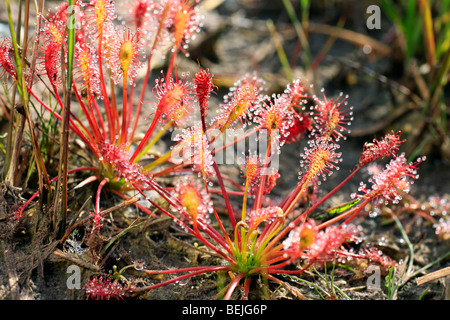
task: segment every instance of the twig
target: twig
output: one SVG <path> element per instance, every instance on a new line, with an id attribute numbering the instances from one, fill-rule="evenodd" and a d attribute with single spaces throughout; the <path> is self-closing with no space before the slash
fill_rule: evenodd
<path id="1" fill-rule="evenodd" d="M 137 198 L 130 198 L 119 204 L 113 207 L 104 210 L 99 212 L 99 214 L 103 216 L 121 208 L 139 201 L 139 199 Z M 91 220 L 92 217 L 88 217 L 76 223 L 74 223 L 76 219 L 74 219 L 74 221 L 70 227 L 67 230 L 63 237 L 61 238 L 60 243 L 63 243 L 74 229 L 85 224 L 86 223 Z M 79 212 L 81 212 L 81 211 L 85 205 L 91 198 L 91 196 L 83 205 Z"/>
<path id="2" fill-rule="evenodd" d="M 267 29 L 268 27 L 273 42 L 275 46 L 277 52 L 286 77 L 288 81 L 292 81 L 293 79 L 292 71 L 289 65 L 289 63 L 282 45 L 281 40 L 275 28 L 274 24 L 271 20 L 267 20 Z"/>
<path id="3" fill-rule="evenodd" d="M 57 257 L 65 259 L 83 267 L 97 272 L 101 270 L 100 269 L 98 266 L 93 265 L 89 263 L 74 257 L 71 255 L 67 254 L 62 251 L 58 249 L 56 249 L 52 254 Z"/>
<path id="4" fill-rule="evenodd" d="M 295 288 L 291 286 L 285 282 L 280 280 L 273 276 L 269 274 L 266 276 L 271 280 L 277 283 L 285 289 L 287 290 L 296 296 L 298 299 L 303 300 L 308 300 L 302 293 Z"/>
<path id="5" fill-rule="evenodd" d="M 444 255 L 436 260 L 430 263 L 413 273 L 409 278 L 409 279 L 413 278 L 427 269 L 438 263 L 439 263 L 449 257 L 450 257 L 450 251 Z"/>
<path id="6" fill-rule="evenodd" d="M 392 53 L 392 48 L 389 46 L 381 42 L 360 33 L 342 28 L 311 22 L 309 22 L 307 32 L 323 34 L 329 35 L 344 40 L 362 47 L 368 45 L 375 51 L 384 56 L 390 56 Z"/>
<path id="7" fill-rule="evenodd" d="M 105 215 L 122 208 L 135 203 L 139 201 L 140 199 L 136 197 L 132 198 L 127 199 L 121 203 L 108 209 L 107 209 L 100 211 L 101 216 L 102 215 Z"/>
<path id="8" fill-rule="evenodd" d="M 450 267 L 446 267 L 446 268 L 441 269 L 416 279 L 417 285 L 421 285 L 430 281 L 431 281 L 450 275 Z"/>

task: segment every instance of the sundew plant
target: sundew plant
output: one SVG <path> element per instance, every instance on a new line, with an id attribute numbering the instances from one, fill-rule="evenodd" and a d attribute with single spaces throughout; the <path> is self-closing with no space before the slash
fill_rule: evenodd
<path id="1" fill-rule="evenodd" d="M 143 200 L 137 207 L 148 215 L 169 217 L 186 232 L 191 234 L 213 254 L 220 258 L 223 263 L 165 270 L 138 269 L 142 274 L 162 276 L 143 284 L 134 282 L 123 269 L 112 274 L 100 271 L 85 284 L 86 295 L 94 300 L 134 296 L 151 290 L 201 274 L 222 272 L 228 276 L 219 297 L 248 299 L 253 283 L 260 280 L 284 286 L 300 296 L 296 290 L 285 283 L 283 275 L 298 275 L 312 268 L 335 262 L 362 261 L 377 264 L 385 271 L 398 264 L 370 246 L 356 252 L 351 245 L 361 243 L 362 228 L 354 223 L 354 218 L 368 207 L 399 203 L 417 177 L 417 167 L 425 158 L 410 162 L 399 151 L 402 141 L 400 132 L 392 132 L 363 145 L 360 158 L 348 176 L 324 195 L 317 192 L 343 159 L 340 143 L 345 141 L 353 118 L 352 109 L 347 103 L 348 96 L 341 95 L 334 99 L 328 98 L 323 90 L 319 93 L 302 78 L 287 84 L 283 93 L 266 93 L 264 80 L 256 73 L 243 75 L 213 112 L 211 95 L 218 91 L 211 71 L 200 66 L 194 74 L 178 73 L 176 61 L 179 53 L 187 55 L 189 43 L 201 29 L 202 21 L 198 1 L 180 0 L 140 0 L 127 2 L 127 15 L 117 20 L 114 1 L 94 0 L 88 2 L 62 2 L 58 8 L 39 15 L 35 39 L 27 53 L 26 65 L 13 38 L 1 40 L 0 61 L 4 83 L 18 85 L 23 99 L 46 110 L 48 118 L 66 123 L 68 137 L 80 140 L 89 154 L 88 165 L 80 166 L 69 153 L 67 168 L 54 178 L 48 177 L 39 190 L 14 212 L 14 219 L 21 219 L 30 203 L 48 189 L 51 184 L 65 175 L 81 171 L 92 174 L 76 187 L 80 190 L 96 180 L 98 186 L 90 219 L 91 227 L 87 247 L 101 243 L 104 218 L 99 201 L 106 190 L 128 200 L 138 194 Z M 297 170 L 298 184 L 283 200 L 264 201 L 276 187 L 280 173 L 274 159 L 282 159 L 283 145 L 305 143 Z M 329 209 L 337 212 L 331 219 L 321 221 L 314 218 L 326 201 L 365 168 L 383 158 L 391 161 L 348 196 L 348 202 Z M 264 150 L 247 150 L 237 156 L 240 162 L 240 175 L 232 178 L 223 174 L 217 160 L 217 154 L 256 134 Z M 71 232 L 66 213 L 55 216 L 53 227 L 63 242 Z M 164 56 L 168 65 L 152 85 L 150 80 L 155 55 Z M 163 154 L 155 153 L 154 148 L 163 135 L 175 132 L 172 146 Z M 244 128 L 246 133 L 229 143 L 220 145 L 223 136 Z M 237 208 L 230 199 L 231 194 L 242 197 Z M 145 92 L 152 92 L 154 98 L 151 103 L 144 100 Z M 222 195 L 220 205 L 210 196 L 213 192 Z M 46 84 L 45 94 L 36 90 L 37 83 Z M 219 215 L 217 206 L 226 207 L 226 217 Z M 103 252 L 101 247 L 93 259 L 98 263 Z M 139 74 L 143 77 L 142 85 L 136 85 Z M 44 177 L 49 168 L 41 166 Z M 146 129 L 139 133 L 139 124 Z M 231 190 L 227 182 L 237 189 Z"/>

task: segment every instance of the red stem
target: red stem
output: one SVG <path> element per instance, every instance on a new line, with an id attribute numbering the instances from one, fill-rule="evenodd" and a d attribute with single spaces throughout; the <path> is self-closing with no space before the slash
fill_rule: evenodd
<path id="1" fill-rule="evenodd" d="M 312 259 L 309 264 L 301 269 L 297 270 L 269 270 L 267 271 L 271 274 L 297 274 L 302 273 L 311 267 L 311 266 L 315 261 L 315 259 Z"/>
<path id="2" fill-rule="evenodd" d="M 79 129 L 75 124 L 71 118 L 70 121 L 71 128 L 83 141 L 85 143 L 91 148 L 91 150 L 97 153 L 97 149 L 93 140 L 93 137 L 89 135 L 86 137 Z M 48 106 L 41 100 L 37 97 L 33 91 L 27 86 L 27 88 L 31 95 L 46 109 L 52 113 L 58 120 L 62 121 L 62 117 Z M 88 140 L 88 136 L 92 140 L 92 141 Z M 87 129 L 86 132 L 88 133 Z"/>
<path id="3" fill-rule="evenodd" d="M 109 130 L 109 136 L 111 142 L 115 141 L 115 134 L 111 109 L 108 93 L 106 88 L 105 81 L 103 73 L 102 56 L 102 46 L 103 32 L 102 27 L 99 28 L 98 51 L 98 63 L 100 78 L 100 85 L 102 93 L 104 105 L 105 105 L 105 112 L 107 117 Z"/>
<path id="4" fill-rule="evenodd" d="M 23 212 L 26 208 L 31 202 L 31 201 L 39 195 L 39 191 L 37 191 L 27 200 L 25 204 L 20 207 L 18 211 L 18 216 L 21 217 Z M 67 174 L 75 173 L 75 172 L 87 170 L 96 171 L 98 171 L 98 168 L 92 167 L 79 167 L 81 168 L 77 168 L 69 170 L 68 170 Z M 58 178 L 58 176 L 57 176 L 50 180 L 50 184 L 51 183 L 55 182 Z"/>
<path id="5" fill-rule="evenodd" d="M 75 83 L 75 81 L 72 86 L 73 90 L 82 110 L 88 122 L 92 132 L 95 138 L 93 141 L 98 144 L 101 140 L 102 136 L 98 128 L 98 124 L 96 122 L 95 117 L 93 120 L 93 113 L 89 111 L 84 102 Z M 86 127 L 78 120 L 78 121 L 86 132 L 86 134 L 90 134 Z"/>
<path id="6" fill-rule="evenodd" d="M 230 286 L 227 291 L 226 296 L 225 294 L 224 300 L 230 300 L 232 294 L 239 283 L 240 281 L 245 275 L 244 273 L 239 273 L 232 281 Z"/>
<path id="7" fill-rule="evenodd" d="M 140 270 L 141 272 L 152 275 L 156 274 L 159 275 L 166 274 L 183 273 L 187 272 L 198 271 L 210 268 L 209 266 L 197 266 L 195 267 L 191 267 L 175 269 L 165 270 Z"/>
<path id="8" fill-rule="evenodd" d="M 130 289 L 131 292 L 141 292 L 150 290 L 163 286 L 191 277 L 200 274 L 208 272 L 212 272 L 224 270 L 230 270 L 230 266 L 208 266 L 210 267 L 205 267 L 196 271 L 192 272 L 188 274 L 177 277 L 163 282 L 145 287 L 141 287 L 133 289 Z"/>
<path id="9" fill-rule="evenodd" d="M 222 192 L 227 209 L 230 220 L 233 230 L 235 229 L 236 224 L 236 220 L 234 214 L 234 212 L 225 187 L 224 185 L 222 176 L 214 156 L 212 157 L 213 163 L 213 168 L 214 168 L 219 185 Z M 201 113 L 202 128 L 203 134 L 206 134 L 206 123 L 205 114 Z M 209 141 L 209 139 L 207 136 L 207 140 Z M 219 219 L 218 221 L 220 223 L 221 223 Z"/>
<path id="10" fill-rule="evenodd" d="M 125 73 L 123 76 L 123 98 L 122 105 L 123 103 L 122 116 L 122 122 L 121 135 L 120 142 L 122 143 L 126 143 L 127 141 L 127 116 L 128 118 L 127 109 L 127 99 L 128 101 L 127 92 L 127 77 Z"/>
<path id="11" fill-rule="evenodd" d="M 174 51 L 171 58 L 167 71 L 167 75 L 171 77 L 172 79 L 173 75 L 173 68 L 177 54 L 178 50 L 176 45 L 174 48 Z"/>
<path id="12" fill-rule="evenodd" d="M 131 119 L 133 118 L 134 100 L 135 85 L 131 85 L 128 99 L 129 99 L 128 103 L 128 107 L 127 124 L 126 123 L 127 129 L 127 136 L 130 129 Z M 128 137 L 130 140 L 130 142 L 133 138 L 134 134 L 133 135 L 129 135 Z M 138 115 L 136 115 L 136 118 L 138 118 Z"/>
<path id="13" fill-rule="evenodd" d="M 253 279 L 249 278 L 246 278 L 244 282 L 244 287 L 243 300 L 247 300 L 249 299 L 249 295 L 251 280 Z"/>
<path id="14" fill-rule="evenodd" d="M 151 73 L 151 62 L 153 54 L 160 39 L 160 34 L 163 29 L 165 25 L 165 20 L 166 16 L 170 9 L 170 5 L 166 5 L 163 10 L 156 34 L 154 40 L 152 47 L 151 46 L 149 57 L 147 61 L 147 68 L 146 73 L 141 91 L 140 98 L 138 102 L 138 106 L 137 108 L 136 115 L 131 133 L 131 137 L 134 137 L 134 134 L 137 127 L 143 103 L 143 101 L 150 73 Z"/>
<path id="15" fill-rule="evenodd" d="M 225 253 L 218 248 L 202 237 L 198 237 L 198 231 L 193 230 L 184 223 L 184 227 L 191 233 L 195 236 L 207 246 L 213 250 L 230 263 L 235 265 L 235 262 Z M 202 228 L 203 231 L 207 233 L 210 237 L 216 241 L 226 250 L 231 254 L 231 251 L 228 245 L 222 236 L 216 230 L 212 228 L 208 225 L 207 228 Z M 179 220 L 172 214 L 157 204 L 149 198 L 145 196 L 144 192 L 137 186 L 133 184 L 133 187 L 147 199 L 151 204 L 174 220 Z M 188 214 L 186 213 L 168 197 L 164 195 L 164 192 L 158 192 L 169 204 L 177 208 L 179 212 L 187 216 Z M 156 191 L 157 184 L 153 184 L 149 181 L 150 185 L 154 186 Z"/>
<path id="16" fill-rule="evenodd" d="M 106 132 L 102 115 L 99 108 L 95 98 L 90 94 L 88 94 L 88 104 L 91 110 L 92 110 L 91 104 L 95 105 L 94 106 L 95 111 L 97 114 L 96 124 L 98 120 L 99 125 L 100 123 L 100 128 L 102 129 L 103 133 L 102 137 L 104 138 L 102 140 L 106 139 Z"/>
<path id="17" fill-rule="evenodd" d="M 130 159 L 130 162 L 134 162 L 136 158 L 144 148 L 148 141 L 152 135 L 154 130 L 159 122 L 160 113 L 156 113 L 152 122 L 146 133 L 136 149 Z"/>
<path id="18" fill-rule="evenodd" d="M 267 170 L 269 163 L 269 158 L 272 151 L 272 136 L 270 133 L 269 138 L 270 143 L 267 148 L 264 160 L 263 171 L 261 175 L 260 184 L 256 200 L 254 204 L 254 210 L 258 210 L 261 206 L 264 189 L 265 181 Z"/>
<path id="19" fill-rule="evenodd" d="M 151 63 L 152 55 L 151 53 L 147 62 L 147 69 L 144 80 L 139 99 L 138 104 L 136 111 L 136 115 L 134 121 L 134 122 L 131 133 L 131 137 L 134 137 L 135 132 L 137 127 L 141 112 L 143 104 L 144 97 L 151 70 Z M 132 103 L 131 106 L 134 102 L 130 102 Z M 134 89 L 133 92 L 134 93 Z"/>
<path id="20" fill-rule="evenodd" d="M 106 183 L 108 183 L 110 181 L 109 178 L 104 178 L 100 183 L 97 189 L 96 198 L 96 213 L 98 214 L 100 211 L 100 198 L 102 189 Z"/>

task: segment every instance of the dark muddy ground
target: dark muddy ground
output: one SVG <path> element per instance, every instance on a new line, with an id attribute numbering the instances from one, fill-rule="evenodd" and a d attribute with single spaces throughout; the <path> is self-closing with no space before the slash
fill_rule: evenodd
<path id="1" fill-rule="evenodd" d="M 364 143 L 391 130 L 402 130 L 405 139 L 411 134 L 420 119 L 412 112 L 391 123 L 384 122 L 395 110 L 409 105 L 409 97 L 399 90 L 395 83 L 403 83 L 404 77 L 401 62 L 378 52 L 364 53 L 362 47 L 337 38 L 333 45 L 314 75 L 306 75 L 300 61 L 294 64 L 293 71 L 294 77 L 308 78 L 315 86 L 314 93 L 319 94 L 322 86 L 329 97 L 336 97 L 341 91 L 349 95 L 349 104 L 354 106 L 354 119 L 349 139 L 340 143 L 344 159 L 340 170 L 321 186 L 324 191 L 329 190 L 351 170 L 358 159 Z M 257 71 L 267 82 L 268 92 L 278 92 L 288 83 L 281 66 L 266 23 L 271 18 L 284 41 L 283 46 L 290 61 L 295 61 L 298 41 L 280 1 L 267 1 L 263 6 L 256 1 L 240 1 L 226 0 L 206 13 L 204 29 L 191 46 L 191 59 L 179 57 L 179 70 L 197 72 L 199 63 L 211 70 L 221 90 L 213 100 L 217 106 L 229 86 L 246 72 Z M 12 238 L 2 240 L 3 259 L 0 259 L 0 299 L 86 299 L 83 290 L 67 289 L 67 268 L 74 264 L 80 266 L 83 284 L 91 275 L 99 272 L 98 267 L 92 264 L 92 257 L 83 244 L 86 226 L 80 227 L 64 248 L 46 240 L 45 221 L 35 226 L 32 207 Z M 399 275 L 408 263 L 410 255 L 407 244 L 409 240 L 414 248 L 413 272 L 449 253 L 449 240 L 440 239 L 432 222 L 424 217 L 431 213 L 434 220 L 447 219 L 448 201 L 433 205 L 434 196 L 450 201 L 450 164 L 441 154 L 439 146 L 431 146 L 425 151 L 429 159 L 419 168 L 420 177 L 415 183 L 410 195 L 419 203 L 419 208 L 408 206 L 405 199 L 396 211 L 408 238 L 404 238 L 396 224 L 381 213 L 370 216 L 366 214 L 356 219 L 364 228 L 364 243 L 375 245 L 387 255 L 401 263 Z M 139 261 L 147 269 L 162 269 L 221 263 L 207 249 L 196 246 L 196 240 L 167 219 L 152 219 L 131 207 L 110 213 L 104 228 L 105 240 L 139 219 L 143 224 L 131 230 L 112 245 L 107 256 L 102 258 L 102 272 L 108 273 L 116 266 L 120 268 Z M 387 43 L 392 39 L 393 29 L 387 20 L 383 20 L 381 30 L 367 30 L 365 23 L 365 3 L 357 1 L 315 4 L 312 8 L 311 22 L 334 25 L 343 14 L 347 17 L 345 27 Z M 154 290 L 140 297 L 153 300 L 214 299 L 228 278 L 226 274 L 207 274 Z M 367 275 L 358 277 L 344 268 L 336 268 L 334 285 L 350 299 L 379 300 L 387 299 L 388 291 L 383 282 L 379 290 L 367 288 Z M 449 279 L 445 277 L 419 286 L 413 278 L 401 285 L 393 298 L 403 300 L 431 299 L 441 300 L 450 298 Z M 279 184 L 272 193 L 275 199 L 284 195 L 296 184 L 302 145 L 293 144 L 282 147 Z M 326 289 L 326 283 L 319 276 L 326 272 L 321 269 L 316 272 L 306 272 L 301 280 L 285 279 L 308 299 L 324 299 L 311 284 Z M 71 191 L 70 210 L 77 211 L 88 196 L 94 193 L 96 185 L 84 187 L 83 192 Z M 342 191 L 328 201 L 328 205 L 350 200 L 349 194 L 356 191 L 360 180 L 365 177 L 361 176 L 347 185 Z M 319 52 L 330 36 L 312 32 L 308 36 L 313 57 Z M 296 299 L 288 290 L 270 284 L 270 299 Z M 144 284 L 153 281 L 131 267 L 124 275 Z M 420 275 L 450 266 L 450 261 L 447 257 Z M 256 299 L 265 298 L 260 294 L 263 284 L 260 280 L 253 289 L 250 298 Z M 237 166 L 223 165 L 223 171 L 232 176 L 239 174 Z M 111 207 L 121 201 L 109 194 L 103 205 Z M 219 209 L 224 206 L 219 196 L 213 199 Z M 235 205 L 239 207 L 240 197 L 231 197 Z M 82 180 L 80 176 L 76 176 L 71 186 Z M 10 228 L 0 216 L 2 228 Z M 10 194 L 3 190 L 8 201 Z M 164 140 L 170 144 L 169 134 Z M 338 298 L 343 299 L 345 295 L 337 294 Z M 237 292 L 233 298 L 240 298 Z"/>

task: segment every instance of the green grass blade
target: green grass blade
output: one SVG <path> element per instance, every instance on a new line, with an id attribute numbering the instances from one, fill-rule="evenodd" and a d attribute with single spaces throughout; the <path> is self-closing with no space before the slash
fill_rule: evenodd
<path id="1" fill-rule="evenodd" d="M 424 39 L 424 45 L 428 64 L 429 64 L 432 69 L 435 65 L 435 43 L 433 26 L 433 22 L 430 5 L 427 0 L 419 0 L 420 14 L 422 18 L 423 35 Z"/>
<path id="2" fill-rule="evenodd" d="M 308 41 L 302 26 L 298 19 L 292 4 L 289 0 L 283 0 L 284 6 L 293 25 L 298 38 L 302 46 L 303 50 L 303 54 L 305 69 L 309 68 L 312 60 Z M 307 1 L 303 1 L 302 9 L 305 9 Z M 302 12 L 303 16 L 306 13 Z"/>
<path id="3" fill-rule="evenodd" d="M 25 112 L 26 119 L 28 124 L 32 142 L 34 155 L 36 157 L 36 161 L 39 173 L 39 187 L 42 194 L 44 187 L 43 183 L 42 178 L 44 178 L 47 184 L 50 185 L 50 180 L 47 173 L 40 150 L 34 130 L 34 125 L 30 113 L 28 102 L 29 100 L 26 88 L 23 70 L 22 67 L 22 60 L 20 56 L 12 17 L 11 12 L 10 0 L 5 0 L 7 11 L 8 17 L 8 21 L 10 32 L 12 45 L 13 45 L 17 76 L 17 89 L 21 97 Z M 48 188 L 49 194 L 51 193 L 50 188 Z"/>
<path id="4" fill-rule="evenodd" d="M 291 82 L 293 79 L 292 71 L 285 52 L 283 48 L 277 32 L 276 31 L 275 26 L 271 19 L 267 21 L 267 26 L 271 35 L 272 40 L 274 44 L 281 64 L 288 82 Z"/>
<path id="5" fill-rule="evenodd" d="M 381 0 L 380 3 L 383 9 L 383 11 L 389 19 L 399 26 L 402 24 L 400 18 L 401 16 L 396 7 L 394 2 L 389 0 Z"/>

